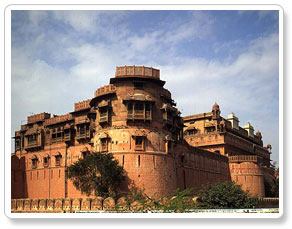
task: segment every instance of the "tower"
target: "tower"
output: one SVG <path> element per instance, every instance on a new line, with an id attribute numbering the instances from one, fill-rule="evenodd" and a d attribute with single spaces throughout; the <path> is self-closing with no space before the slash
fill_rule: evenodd
<path id="1" fill-rule="evenodd" d="M 160 71 L 156 69 L 142 66 L 125 66 L 116 68 L 115 77 L 110 79 L 110 84 L 96 90 L 95 97 L 90 101 L 91 110 L 96 112 L 95 131 L 93 142 L 95 151 L 100 152 L 111 152 L 124 168 L 127 174 L 127 180 L 124 185 L 124 188 L 129 189 L 134 188 L 145 189 L 145 192 L 150 195 L 163 195 L 168 194 L 176 189 L 175 164 L 175 156 L 173 150 L 173 143 L 182 138 L 182 129 L 183 125 L 177 109 L 169 91 L 163 87 L 165 81 L 160 80 Z"/>

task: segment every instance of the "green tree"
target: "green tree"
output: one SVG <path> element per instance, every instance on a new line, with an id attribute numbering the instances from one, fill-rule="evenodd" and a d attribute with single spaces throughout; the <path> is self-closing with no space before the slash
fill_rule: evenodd
<path id="1" fill-rule="evenodd" d="M 110 195 L 115 195 L 121 183 L 125 178 L 125 172 L 123 168 L 118 165 L 118 161 L 114 159 L 113 155 L 110 153 L 98 153 L 100 152 L 90 154 L 79 160 L 75 163 L 68 167 L 68 172 L 67 174 L 68 178 L 72 180 L 74 186 L 83 193 L 86 193 L 87 196 L 93 193 L 98 196 L 106 197 Z"/>
<path id="2" fill-rule="evenodd" d="M 254 198 L 250 197 L 248 192 L 242 190 L 240 185 L 234 184 L 236 183 L 229 181 L 224 182 L 207 185 L 201 190 L 199 191 L 198 196 L 197 202 L 199 208 L 210 209 L 237 209 L 250 208 L 254 208 L 258 206 L 258 198 Z"/>

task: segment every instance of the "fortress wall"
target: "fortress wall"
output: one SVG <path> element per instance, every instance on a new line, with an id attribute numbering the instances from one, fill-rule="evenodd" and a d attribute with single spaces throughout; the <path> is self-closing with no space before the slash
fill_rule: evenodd
<path id="1" fill-rule="evenodd" d="M 174 192 L 176 188 L 176 184 L 175 163 L 174 159 L 170 156 L 160 153 L 150 153 L 137 152 L 133 153 L 117 153 L 113 155 L 117 158 L 126 171 L 127 179 L 123 185 L 128 190 L 137 189 L 144 190 L 147 195 L 154 196 L 159 196 L 168 195 Z"/>
<path id="2" fill-rule="evenodd" d="M 230 163 L 230 168 L 231 180 L 242 186 L 243 191 L 244 190 L 248 190 L 252 195 L 256 195 L 260 197 L 264 197 L 265 196 L 264 185 L 264 179 L 263 172 L 259 165 L 253 162 L 242 162 L 240 163 Z"/>

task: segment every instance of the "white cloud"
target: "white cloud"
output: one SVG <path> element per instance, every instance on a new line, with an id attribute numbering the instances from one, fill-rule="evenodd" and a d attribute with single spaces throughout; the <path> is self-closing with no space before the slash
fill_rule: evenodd
<path id="1" fill-rule="evenodd" d="M 267 112 L 275 112 L 277 101 L 276 94 L 278 86 L 278 34 L 272 34 L 258 38 L 250 42 L 249 46 L 235 59 L 213 59 L 179 56 L 177 50 L 177 44 L 190 40 L 202 39 L 211 34 L 214 24 L 214 19 L 206 13 L 194 12 L 187 21 L 179 20 L 162 23 L 155 27 L 138 34 L 132 31 L 123 20 L 128 16 L 129 12 L 114 13 L 115 17 L 109 12 L 85 12 L 59 11 L 53 13 L 50 19 L 69 25 L 73 28 L 65 33 L 59 32 L 52 29 L 47 31 L 41 28 L 40 22 L 49 17 L 45 12 L 33 12 L 28 15 L 33 25 L 34 37 L 30 40 L 26 40 L 24 44 L 14 46 L 12 50 L 12 99 L 13 115 L 12 120 L 17 120 L 13 124 L 13 130 L 19 129 L 19 122 L 25 118 L 30 112 L 36 113 L 45 111 L 60 114 L 72 111 L 74 102 L 92 97 L 97 88 L 109 83 L 109 78 L 114 76 L 115 67 L 122 65 L 141 65 L 152 66 L 161 70 L 161 78 L 166 81 L 166 88 L 170 90 L 173 96 L 184 115 L 209 111 L 215 101 L 220 105 L 223 115 L 234 112 L 239 116 L 242 125 L 251 118 L 256 128 L 263 130 L 263 136 L 277 146 L 277 142 L 268 131 L 270 129 L 277 130 L 277 122 L 272 121 L 274 117 Z M 217 43 L 218 50 L 229 49 L 242 43 L 238 40 L 221 44 Z M 102 39 L 83 39 L 80 34 L 102 37 Z M 25 25 L 22 29 L 22 33 L 32 31 L 30 25 Z"/>
<path id="2" fill-rule="evenodd" d="M 40 22 L 46 19 L 47 19 L 48 15 L 48 11 L 34 10 L 30 11 L 28 11 L 28 15 L 29 19 L 34 26 L 38 26 Z"/>

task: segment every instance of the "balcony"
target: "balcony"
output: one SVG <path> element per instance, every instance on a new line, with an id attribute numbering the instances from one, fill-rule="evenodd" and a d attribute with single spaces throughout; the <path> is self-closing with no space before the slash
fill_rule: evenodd
<path id="1" fill-rule="evenodd" d="M 85 133 L 78 133 L 78 131 L 76 137 L 77 139 L 78 140 L 85 139 L 89 139 L 90 137 L 90 132 L 89 131 Z"/>
<path id="2" fill-rule="evenodd" d="M 152 119 L 151 114 L 151 112 L 149 111 L 145 111 L 145 114 L 143 110 L 142 111 L 136 110 L 134 112 L 132 111 L 128 111 L 127 119 L 130 120 L 150 120 Z"/>
<path id="3" fill-rule="evenodd" d="M 40 142 L 39 144 L 37 140 L 31 140 L 33 141 L 28 141 L 26 145 L 24 147 L 25 150 L 31 150 L 36 148 L 40 148 L 41 146 Z"/>

